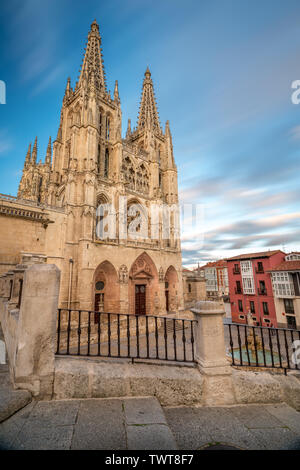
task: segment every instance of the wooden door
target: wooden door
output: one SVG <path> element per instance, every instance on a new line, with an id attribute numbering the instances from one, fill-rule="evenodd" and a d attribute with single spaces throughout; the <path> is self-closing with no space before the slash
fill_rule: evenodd
<path id="1" fill-rule="evenodd" d="M 146 315 L 146 285 L 136 285 L 135 288 L 135 314 L 138 315 Z"/>

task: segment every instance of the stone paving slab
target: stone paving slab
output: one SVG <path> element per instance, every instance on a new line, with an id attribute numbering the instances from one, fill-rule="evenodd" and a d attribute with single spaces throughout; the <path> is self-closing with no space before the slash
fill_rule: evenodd
<path id="1" fill-rule="evenodd" d="M 0 449 L 43 449 L 140 450 L 169 450 L 182 449 L 187 450 L 228 448 L 232 447 L 240 449 L 300 449 L 300 413 L 285 404 L 273 405 L 244 405 L 225 407 L 168 407 L 162 409 L 156 398 L 152 397 L 74 400 L 33 402 L 0 424 Z"/>
<path id="2" fill-rule="evenodd" d="M 146 424 L 142 425 L 131 425 L 127 426 L 128 450 L 173 450 L 177 449 L 177 445 L 173 435 L 170 429 L 167 425 L 157 424 Z"/>
<path id="3" fill-rule="evenodd" d="M 295 449 L 300 450 L 300 431 L 297 426 L 300 421 L 300 413 L 284 404 L 282 405 L 245 405 L 226 407 L 207 408 L 203 407 L 177 407 L 164 409 L 168 423 L 175 437 L 180 449 L 199 449 L 208 444 L 212 445 L 219 442 L 225 443 L 229 446 L 234 446 L 244 449 L 258 450 L 263 449 Z"/>
<path id="4" fill-rule="evenodd" d="M 300 450 L 300 436 L 293 433 L 290 429 L 281 427 L 283 428 L 277 428 L 269 429 L 271 428 L 259 429 L 252 429 L 251 432 L 253 434 L 259 439 L 266 449 L 271 450 Z"/>
<path id="5" fill-rule="evenodd" d="M 71 449 L 84 450 L 119 450 L 126 449 L 126 435 L 123 408 L 123 401 L 119 399 L 93 399 L 89 400 L 80 401 L 80 403 L 77 420 L 74 430 L 74 434 L 71 446 Z M 71 403 L 75 402 L 72 399 Z"/>
<path id="6" fill-rule="evenodd" d="M 288 426 L 289 429 L 300 435 L 300 412 L 296 413 L 294 409 L 283 403 L 284 404 L 279 404 L 272 406 L 266 405 L 265 407 L 269 413 L 276 417 L 282 424 Z"/>
<path id="7" fill-rule="evenodd" d="M 130 398 L 124 400 L 124 407 L 126 423 L 129 425 L 133 424 L 137 425 L 150 424 L 167 424 L 165 416 L 161 407 L 157 399 L 149 397 L 151 398 Z"/>
<path id="8" fill-rule="evenodd" d="M 282 427 L 283 423 L 272 414 L 265 408 L 261 406 L 252 405 L 252 406 L 244 408 L 245 407 L 236 407 L 232 409 L 233 415 L 244 425 L 248 428 L 271 428 Z"/>

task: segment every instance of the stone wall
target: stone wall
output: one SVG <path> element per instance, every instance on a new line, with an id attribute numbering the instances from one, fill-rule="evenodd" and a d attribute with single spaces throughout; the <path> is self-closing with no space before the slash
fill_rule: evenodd
<path id="1" fill-rule="evenodd" d="M 0 320 L 6 344 L 9 362 L 11 378 L 15 387 L 28 390 L 41 398 L 51 398 L 54 376 L 54 361 L 56 330 L 56 323 L 60 276 L 60 272 L 55 265 L 39 264 L 32 265 L 20 265 L 12 272 L 0 277 Z"/>

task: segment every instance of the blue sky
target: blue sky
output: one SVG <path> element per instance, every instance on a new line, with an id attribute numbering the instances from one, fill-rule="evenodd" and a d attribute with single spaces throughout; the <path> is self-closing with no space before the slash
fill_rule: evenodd
<path id="1" fill-rule="evenodd" d="M 7 88 L 7 105 L 0 105 L 0 193 L 16 195 L 28 143 L 37 135 L 39 140 L 39 158 L 44 158 L 49 135 L 56 137 L 62 100 L 67 77 L 71 76 L 73 86 L 76 80 L 90 24 L 96 18 L 100 26 L 108 88 L 113 91 L 114 81 L 118 78 L 122 109 L 124 134 L 128 118 L 136 122 L 144 72 L 148 64 L 152 73 L 162 126 L 168 118 L 173 136 L 174 152 L 179 171 L 180 200 L 185 203 L 202 204 L 203 218 L 201 225 L 182 233 L 183 264 L 191 265 L 244 252 L 263 251 L 275 248 L 300 251 L 300 185 L 300 105 L 291 104 L 292 82 L 300 78 L 300 2 L 296 0 L 142 0 L 72 0 L 11 0 L 2 4 L 0 14 L 0 79 L 5 81 Z"/>

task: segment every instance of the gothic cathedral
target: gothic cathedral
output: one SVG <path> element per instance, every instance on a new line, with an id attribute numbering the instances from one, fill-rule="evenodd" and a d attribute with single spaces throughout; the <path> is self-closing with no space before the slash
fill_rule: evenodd
<path id="1" fill-rule="evenodd" d="M 23 241 L 11 240 L 6 251 L 6 260 L 0 252 L 0 270 L 4 273 L 4 266 L 8 264 L 17 265 L 25 257 L 38 256 L 45 262 L 57 265 L 61 271 L 60 308 L 83 309 L 116 313 L 149 314 L 162 314 L 183 310 L 182 273 L 180 240 L 173 211 L 170 217 L 169 236 L 163 236 L 162 211 L 155 219 L 157 236 L 151 236 L 153 228 L 153 216 L 149 216 L 150 224 L 141 235 L 141 223 L 135 224 L 136 236 L 121 233 L 120 220 L 126 220 L 125 227 L 145 212 L 151 213 L 151 207 L 178 206 L 177 168 L 174 161 L 172 139 L 168 120 L 163 131 L 160 124 L 151 75 L 149 68 L 145 72 L 140 106 L 136 128 L 132 128 L 129 119 L 126 136 L 122 138 L 122 115 L 118 84 L 116 80 L 113 96 L 107 90 L 98 23 L 94 21 L 91 26 L 78 81 L 73 89 L 68 78 L 61 111 L 60 122 L 56 139 L 53 143 L 49 140 L 44 163 L 37 160 L 37 138 L 27 153 L 17 198 L 7 198 L 1 206 L 13 208 L 11 214 L 0 212 L 0 216 L 4 215 L 10 230 L 19 230 L 24 233 Z M 108 220 L 113 215 L 116 222 L 109 236 L 100 236 L 107 228 L 103 220 Z M 98 211 L 99 206 L 104 207 L 103 211 Z M 141 209 L 132 211 L 133 206 Z"/>

